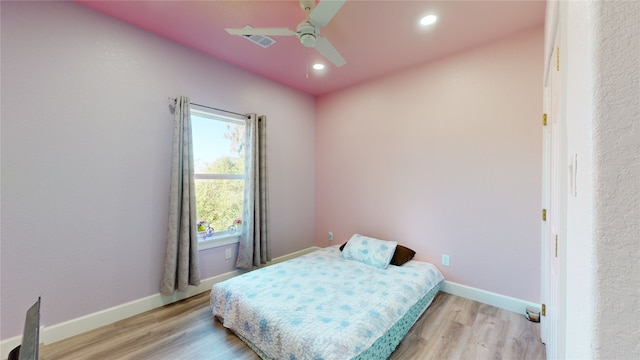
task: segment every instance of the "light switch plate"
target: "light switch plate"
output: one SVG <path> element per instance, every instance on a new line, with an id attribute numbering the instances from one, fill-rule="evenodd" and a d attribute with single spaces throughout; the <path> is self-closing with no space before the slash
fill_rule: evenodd
<path id="1" fill-rule="evenodd" d="M 578 161 L 577 152 L 570 157 L 569 162 L 569 186 L 570 194 L 574 196 L 575 197 L 577 197 L 577 173 Z"/>

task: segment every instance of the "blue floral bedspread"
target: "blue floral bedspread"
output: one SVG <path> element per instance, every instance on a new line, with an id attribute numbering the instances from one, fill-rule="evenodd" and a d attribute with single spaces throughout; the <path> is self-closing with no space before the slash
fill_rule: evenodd
<path id="1" fill-rule="evenodd" d="M 338 246 L 331 246 L 300 257 L 253 271 L 216 284 L 212 288 L 210 303 L 214 316 L 218 317 L 226 327 L 232 330 L 261 350 L 270 359 L 307 359 L 342 360 L 354 358 L 364 351 L 393 326 L 412 306 L 444 279 L 436 267 L 428 263 L 412 260 L 401 266 L 390 265 L 387 269 L 380 269 L 352 260 L 341 259 Z"/>

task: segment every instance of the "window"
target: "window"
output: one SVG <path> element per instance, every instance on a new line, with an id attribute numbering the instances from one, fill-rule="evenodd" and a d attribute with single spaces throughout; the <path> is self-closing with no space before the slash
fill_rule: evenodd
<path id="1" fill-rule="evenodd" d="M 196 196 L 196 208 L 198 222 L 203 222 L 210 227 L 209 232 L 205 236 L 199 231 L 199 249 L 203 249 L 238 242 L 240 231 L 240 226 L 235 226 L 237 219 L 242 219 L 245 176 L 244 172 L 245 160 L 244 144 L 245 134 L 245 122 L 241 119 L 230 118 L 191 108 L 191 115 L 194 161 L 194 172 Z"/>

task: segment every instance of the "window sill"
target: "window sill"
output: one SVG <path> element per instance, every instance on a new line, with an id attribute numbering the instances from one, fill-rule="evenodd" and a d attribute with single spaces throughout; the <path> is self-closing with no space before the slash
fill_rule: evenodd
<path id="1" fill-rule="evenodd" d="M 240 238 L 240 234 L 233 234 L 223 233 L 221 234 L 215 235 L 211 237 L 206 238 L 205 240 L 198 240 L 198 251 L 232 244 L 238 243 Z"/>

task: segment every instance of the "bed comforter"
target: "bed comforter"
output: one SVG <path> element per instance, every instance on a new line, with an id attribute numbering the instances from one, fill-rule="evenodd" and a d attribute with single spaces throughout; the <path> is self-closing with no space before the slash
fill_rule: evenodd
<path id="1" fill-rule="evenodd" d="M 387 269 L 379 269 L 356 261 L 341 259 L 338 246 L 322 249 L 306 255 L 244 274 L 214 285 L 211 292 L 210 305 L 214 315 L 228 328 L 260 350 L 263 357 L 274 359 L 335 359 L 344 360 L 356 357 L 368 348 L 406 314 L 410 308 L 424 297 L 444 279 L 435 265 L 413 260 L 401 266 L 390 265 Z"/>

